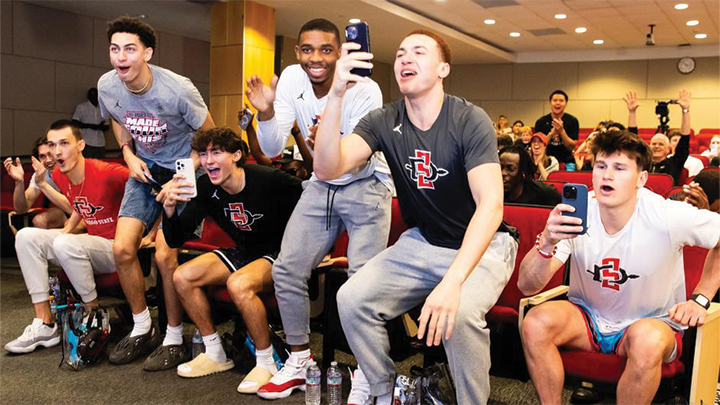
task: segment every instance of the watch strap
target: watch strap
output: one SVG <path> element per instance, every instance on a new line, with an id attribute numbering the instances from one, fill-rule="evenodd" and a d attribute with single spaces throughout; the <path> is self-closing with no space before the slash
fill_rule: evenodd
<path id="1" fill-rule="evenodd" d="M 698 304 L 703 307 L 707 310 L 710 306 L 710 301 L 707 297 L 702 294 L 692 294 L 690 298 L 690 299 L 694 301 Z"/>

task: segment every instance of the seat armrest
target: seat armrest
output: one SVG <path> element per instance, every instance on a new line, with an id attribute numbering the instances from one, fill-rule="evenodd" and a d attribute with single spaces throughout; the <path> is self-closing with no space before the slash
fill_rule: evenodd
<path id="1" fill-rule="evenodd" d="M 720 327 L 720 303 L 712 303 L 707 312 L 705 323 L 701 326 L 697 327 L 697 331 L 693 364 L 693 370 L 691 380 L 691 388 L 689 402 L 691 404 L 714 404 L 717 387 L 717 378 L 720 367 Z"/>
<path id="2" fill-rule="evenodd" d="M 569 287 L 565 285 L 561 285 L 527 298 L 522 298 L 519 303 L 518 316 L 518 330 L 522 331 L 522 322 L 527 311 L 534 306 L 558 297 L 567 294 Z"/>

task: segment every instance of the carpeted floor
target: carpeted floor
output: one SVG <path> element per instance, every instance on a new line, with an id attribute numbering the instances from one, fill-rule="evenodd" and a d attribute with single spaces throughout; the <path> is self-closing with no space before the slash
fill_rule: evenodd
<path id="1" fill-rule="evenodd" d="M 24 355 L 13 355 L 3 351 L 0 355 L 0 404 L 114 404 L 247 404 L 268 403 L 257 397 L 238 394 L 236 388 L 250 365 L 245 364 L 227 372 L 199 379 L 185 379 L 178 377 L 174 371 L 149 373 L 142 370 L 142 359 L 124 366 L 115 366 L 105 360 L 75 372 L 66 366 L 58 368 L 61 356 L 60 346 L 48 349 L 41 348 L 32 353 Z M 0 262 L 0 344 L 4 345 L 19 336 L 32 319 L 33 313 L 29 298 L 17 262 L 14 258 L 3 258 Z M 490 404 L 534 404 L 537 399 L 531 383 L 491 376 Z M 127 328 L 113 312 L 111 346 L 124 336 Z M 344 369 L 356 366 L 354 357 L 337 351 L 336 359 Z M 398 371 L 406 373 L 412 365 L 422 363 L 421 355 L 416 355 L 398 364 Z M 322 336 L 313 332 L 311 339 L 311 349 L 317 355 L 322 354 Z M 286 399 L 275 402 L 279 404 L 304 404 L 304 394 L 297 392 Z M 232 321 L 219 326 L 220 332 L 232 330 Z M 185 334 L 188 338 L 194 330 L 193 324 L 185 324 Z M 118 300 L 105 300 L 101 299 L 101 306 L 112 306 Z M 345 371 L 344 394 L 349 392 L 349 378 Z M 568 403 L 570 391 L 564 390 L 564 403 Z"/>

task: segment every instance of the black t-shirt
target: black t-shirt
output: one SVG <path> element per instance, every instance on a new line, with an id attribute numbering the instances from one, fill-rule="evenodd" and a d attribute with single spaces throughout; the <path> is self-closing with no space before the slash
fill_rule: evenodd
<path id="1" fill-rule="evenodd" d="M 573 163 L 574 161 L 571 150 L 568 150 L 561 141 L 556 142 L 549 138 L 549 142 L 546 153 L 549 156 L 554 156 L 560 162 L 568 163 L 569 162 Z M 563 127 L 570 138 L 577 141 L 579 132 L 579 123 L 577 118 L 565 112 L 561 118 L 563 122 Z M 537 132 L 541 132 L 547 135 L 552 129 L 552 118 L 551 114 L 547 114 L 536 121 L 534 129 Z"/>
<path id="2" fill-rule="evenodd" d="M 534 180 L 523 183 L 523 191 L 517 199 L 513 200 L 506 193 L 504 201 L 506 203 L 527 204 L 547 206 L 553 207 L 560 203 L 562 199 L 560 195 L 554 187 L 548 186 Z"/>
<path id="3" fill-rule="evenodd" d="M 169 246 L 174 248 L 179 247 L 186 241 L 192 239 L 194 230 L 207 215 L 211 216 L 219 226 L 235 243 L 240 250 L 249 255 L 260 255 L 280 249 L 280 245 L 286 224 L 302 192 L 301 180 L 278 169 L 254 164 L 243 165 L 245 172 L 245 186 L 239 194 L 229 195 L 222 187 L 213 185 L 207 175 L 201 176 L 197 182 L 198 195 L 188 203 L 179 215 L 177 211 L 173 217 L 169 218 L 163 213 L 163 231 Z"/>
<path id="4" fill-rule="evenodd" d="M 499 162 L 496 137 L 491 120 L 484 111 L 465 100 L 445 94 L 440 114 L 429 130 L 423 131 L 415 127 L 409 120 L 403 99 L 388 104 L 367 114 L 355 127 L 354 132 L 363 138 L 372 150 L 383 152 L 391 170 L 404 220 L 409 227 L 417 226 L 428 241 L 434 245 L 456 249 L 460 247 L 468 224 L 476 208 L 469 185 L 467 172 L 482 164 Z"/>

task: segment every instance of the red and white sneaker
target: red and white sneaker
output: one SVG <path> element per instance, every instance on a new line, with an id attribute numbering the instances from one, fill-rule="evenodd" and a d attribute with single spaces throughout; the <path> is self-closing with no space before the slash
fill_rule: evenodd
<path id="1" fill-rule="evenodd" d="M 293 354 L 291 354 L 280 371 L 279 371 L 271 378 L 269 382 L 258 389 L 257 395 L 264 399 L 277 399 L 289 397 L 293 391 L 297 389 L 305 392 L 305 381 L 309 361 L 313 356 L 301 360 Z"/>
<path id="2" fill-rule="evenodd" d="M 347 404 L 350 405 L 369 405 L 373 404 L 373 398 L 370 392 L 370 385 L 360 368 L 358 367 L 355 371 L 350 373 L 351 383 L 351 390 L 349 394 Z"/>

